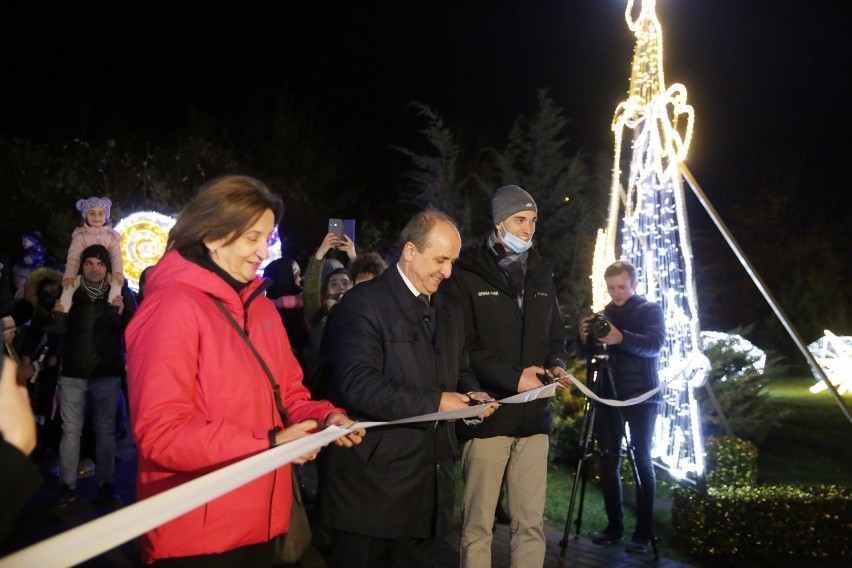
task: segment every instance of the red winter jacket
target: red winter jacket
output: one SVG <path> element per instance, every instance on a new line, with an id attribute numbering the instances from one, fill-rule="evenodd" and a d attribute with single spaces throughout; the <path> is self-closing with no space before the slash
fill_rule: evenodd
<path id="1" fill-rule="evenodd" d="M 218 297 L 244 328 L 280 385 L 284 404 L 295 423 L 312 418 L 322 421 L 333 412 L 344 412 L 326 401 L 312 401 L 302 382 L 303 374 L 292 352 L 276 308 L 262 293 L 262 278 L 251 282 L 239 295 L 219 276 L 171 251 L 159 263 L 148 278 L 145 299 L 126 331 L 131 418 L 139 454 L 137 499 L 149 497 L 269 448 L 268 432 L 281 424 L 269 381 L 254 355 L 208 294 Z M 142 537 L 141 556 L 145 564 L 164 558 L 216 553 L 267 541 L 288 530 L 292 490 L 289 464 L 154 529 Z"/>

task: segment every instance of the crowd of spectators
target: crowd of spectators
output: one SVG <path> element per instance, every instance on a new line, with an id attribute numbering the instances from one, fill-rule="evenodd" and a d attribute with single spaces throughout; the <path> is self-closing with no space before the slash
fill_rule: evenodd
<path id="1" fill-rule="evenodd" d="M 533 196 L 514 184 L 498 188 L 492 201 L 494 228 L 464 251 L 455 221 L 437 210 L 417 213 L 400 233 L 398 258 L 359 252 L 349 234 L 328 232 L 303 268 L 288 254 L 267 264 L 269 239 L 283 212 L 283 202 L 260 181 L 244 176 L 228 176 L 207 182 L 179 216 L 162 259 L 140 275 L 138 293 L 128 289 L 116 234 L 109 221 L 110 199 L 96 196 L 77 202 L 83 224 L 75 230 L 65 267 L 49 258 L 38 230 L 25 233 L 15 259 L 0 258 L 0 310 L 4 339 L 4 380 L 13 375 L 20 390 L 6 398 L 26 399 L 38 437 L 4 450 L 22 453 L 57 487 L 52 506 L 62 509 L 77 501 L 76 480 L 93 475 L 97 483 L 96 502 L 107 510 L 122 506 L 113 481 L 117 437 L 131 435 L 138 451 L 137 498 L 144 499 L 243 458 L 333 425 L 351 429 L 327 450 L 310 453 L 142 536 L 141 562 L 165 566 L 268 565 L 279 535 L 288 531 L 293 483 L 301 484 L 306 502 L 316 502 L 331 538 L 330 560 L 337 566 L 434 566 L 434 549 L 453 515 L 453 463 L 461 457 L 464 479 L 461 566 L 490 566 L 493 523 L 511 523 L 513 567 L 544 562 L 543 518 L 551 411 L 548 397 L 499 409 L 496 400 L 567 379 L 567 338 L 557 302 L 551 267 L 532 246 L 539 212 Z M 633 361 L 647 371 L 638 379 L 614 363 L 612 385 L 633 378 L 641 390 L 654 388 L 664 326 L 659 308 L 635 295 L 637 276 L 629 263 L 618 264 L 606 274 L 612 332 L 594 340 L 607 345 L 615 362 Z M 616 482 L 625 415 L 615 411 L 606 455 L 608 527 L 594 536 L 597 544 L 611 544 L 623 538 L 620 485 Z M 357 421 L 389 421 L 484 404 L 482 412 L 469 419 L 363 431 Z M 643 553 L 652 539 L 653 471 L 644 475 L 643 514 L 626 550 Z M 656 398 L 626 417 L 632 431 L 652 432 Z M 319 496 L 304 487 L 305 469 L 317 466 Z M 643 474 L 651 468 L 644 435 L 638 443 Z M 641 303 L 644 316 L 619 315 Z M 585 341 L 589 320 L 582 320 Z"/>

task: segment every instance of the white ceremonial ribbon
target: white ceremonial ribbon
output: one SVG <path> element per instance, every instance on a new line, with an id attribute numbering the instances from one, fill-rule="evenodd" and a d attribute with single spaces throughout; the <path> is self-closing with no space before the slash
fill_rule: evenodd
<path id="1" fill-rule="evenodd" d="M 677 376 L 674 376 L 666 382 L 661 383 L 659 386 L 636 397 L 622 401 L 615 399 L 610 399 L 602 398 L 598 396 L 581 382 L 572 376 L 569 375 L 561 380 L 563 381 L 567 379 L 571 382 L 585 395 L 589 398 L 608 406 L 619 407 L 624 407 L 638 404 L 648 399 L 664 388 L 668 383 L 674 380 Z"/>
<path id="2" fill-rule="evenodd" d="M 558 385 L 558 383 L 549 383 L 540 387 L 519 393 L 503 399 L 499 401 L 500 404 L 504 404 L 526 403 L 537 399 L 550 397 L 554 396 Z"/>
<path id="3" fill-rule="evenodd" d="M 661 382 L 658 386 L 638 396 L 622 401 L 614 399 L 606 399 L 598 396 L 582 383 L 571 375 L 564 377 L 562 381 L 568 380 L 576 386 L 586 396 L 605 405 L 617 407 L 622 407 L 635 405 L 645 401 L 679 378 L 687 380 L 699 373 L 706 373 L 710 366 L 710 362 L 704 354 L 697 350 L 693 350 L 680 368 L 668 371 L 669 377 Z M 516 395 L 499 401 L 503 403 L 515 398 L 520 395 Z M 534 390 L 542 390 L 551 385 L 546 385 Z"/>
<path id="4" fill-rule="evenodd" d="M 0 559 L 0 568 L 12 568 L 36 566 L 40 568 L 65 568 L 79 564 L 138 536 L 298 458 L 326 446 L 335 440 L 358 429 L 401 424 L 470 418 L 478 416 L 497 404 L 519 404 L 554 396 L 559 384 L 555 382 L 490 403 L 478 404 L 451 411 L 433 413 L 389 422 L 356 422 L 345 427 L 329 426 L 311 435 L 260 453 L 148 498 L 11 554 Z M 693 367 L 694 355 L 667 380 L 654 389 L 625 401 L 600 398 L 578 380 L 569 375 L 560 381 L 570 380 L 585 395 L 603 404 L 611 406 L 627 406 L 637 404 L 648 399 Z"/>
<path id="5" fill-rule="evenodd" d="M 330 426 L 309 436 L 279 446 L 220 469 L 50 538 L 0 559 L 0 568 L 24 567 L 59 568 L 74 566 L 122 544 L 138 536 L 298 458 L 321 448 L 355 430 L 377 426 L 461 419 L 480 415 L 496 403 L 487 403 L 445 412 L 434 413 L 388 422 L 356 422 L 346 427 Z"/>
<path id="6" fill-rule="evenodd" d="M 417 422 L 447 420 L 454 420 L 474 417 L 478 416 L 497 403 L 490 403 L 477 404 L 450 411 L 440 412 L 409 418 L 394 421 L 389 423 L 389 425 L 410 423 Z"/>
<path id="7" fill-rule="evenodd" d="M 0 568 L 20 567 L 62 568 L 76 565 L 101 553 L 116 547 L 140 535 L 300 457 L 323 447 L 360 426 L 342 428 L 330 426 L 319 432 L 260 453 L 143 500 L 85 524 L 69 530 L 0 559 Z"/>

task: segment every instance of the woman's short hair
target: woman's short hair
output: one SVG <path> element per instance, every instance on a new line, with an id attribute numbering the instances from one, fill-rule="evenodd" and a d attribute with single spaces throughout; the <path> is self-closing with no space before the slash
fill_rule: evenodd
<path id="1" fill-rule="evenodd" d="M 237 239 L 255 223 L 268 208 L 273 212 L 276 225 L 280 220 L 284 211 L 283 200 L 277 195 L 272 193 L 264 183 L 252 177 L 239 175 L 228 175 L 211 180 L 200 187 L 196 195 L 181 212 L 176 223 L 169 233 L 167 249 L 176 249 L 186 258 L 197 261 L 207 256 L 207 249 L 203 241 L 229 238 L 224 244 L 229 244 Z"/>

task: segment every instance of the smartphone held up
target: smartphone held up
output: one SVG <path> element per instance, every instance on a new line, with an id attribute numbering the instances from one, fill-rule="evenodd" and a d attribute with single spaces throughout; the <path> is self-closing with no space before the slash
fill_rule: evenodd
<path id="1" fill-rule="evenodd" d="M 355 219 L 346 219 L 330 218 L 328 226 L 328 232 L 337 235 L 342 241 L 345 234 L 353 243 L 355 240 Z"/>

